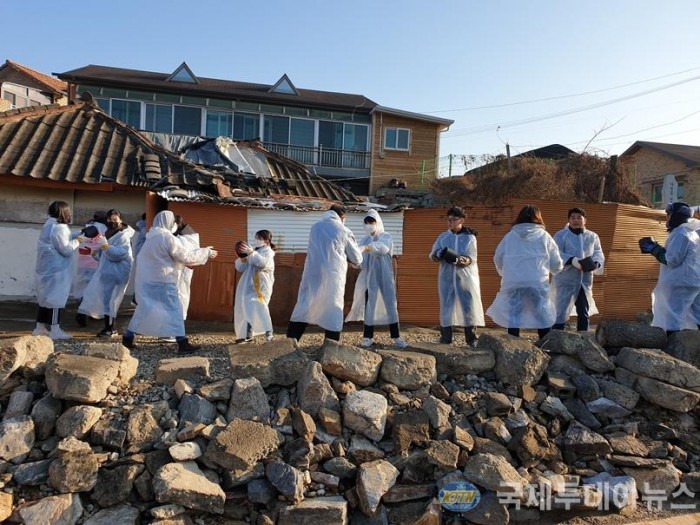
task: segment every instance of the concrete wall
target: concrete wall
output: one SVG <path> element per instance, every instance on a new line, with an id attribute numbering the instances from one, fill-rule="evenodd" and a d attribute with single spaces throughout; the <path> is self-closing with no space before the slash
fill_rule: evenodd
<path id="1" fill-rule="evenodd" d="M 19 300 L 33 300 L 35 293 L 35 283 L 34 272 L 36 260 L 36 245 L 42 225 L 27 225 L 12 223 L 0 222 L 0 300 L 6 299 Z"/>

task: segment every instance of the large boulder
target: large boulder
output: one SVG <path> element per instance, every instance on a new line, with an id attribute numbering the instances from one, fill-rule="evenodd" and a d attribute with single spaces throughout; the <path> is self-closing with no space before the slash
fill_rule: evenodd
<path id="1" fill-rule="evenodd" d="M 35 440 L 35 435 L 34 422 L 30 416 L 25 415 L 0 421 L 0 459 L 16 463 L 21 463 L 27 456 L 34 446 Z"/>
<path id="2" fill-rule="evenodd" d="M 97 482 L 99 465 L 97 458 L 94 453 L 88 449 L 87 451 L 81 451 L 68 453 L 64 454 L 53 461 L 49 469 L 49 485 L 59 492 L 63 493 L 86 492 L 92 490 L 95 486 Z"/>
<path id="3" fill-rule="evenodd" d="M 519 474 L 515 469 L 504 457 L 487 453 L 482 453 L 469 457 L 465 465 L 463 473 L 467 480 L 493 492 L 507 492 L 521 495 L 528 481 Z"/>
<path id="4" fill-rule="evenodd" d="M 635 374 L 653 379 L 696 392 L 700 392 L 700 369 L 686 362 L 669 355 L 659 350 L 627 348 L 621 349 L 616 358 L 616 365 L 626 369 Z"/>
<path id="5" fill-rule="evenodd" d="M 378 508 L 382 497 L 395 483 L 399 474 L 399 470 L 386 460 L 379 460 L 363 464 L 358 468 L 356 489 L 361 511 L 368 516 L 373 516 L 376 512 Z"/>
<path id="6" fill-rule="evenodd" d="M 24 362 L 20 368 L 22 375 L 31 379 L 39 379 L 44 375 L 47 361 L 54 351 L 54 345 L 52 340 L 46 336 L 24 336 L 19 338 L 25 347 L 25 357 Z"/>
<path id="7" fill-rule="evenodd" d="M 385 350 L 379 352 L 383 359 L 380 374 L 382 379 L 387 382 L 396 385 L 399 389 L 406 390 L 415 390 L 424 385 L 435 383 L 437 379 L 436 361 L 434 357 L 423 353 L 394 350 Z"/>
<path id="8" fill-rule="evenodd" d="M 118 383 L 123 386 L 128 385 L 131 380 L 136 375 L 138 367 L 138 359 L 131 356 L 130 351 L 119 342 L 89 342 L 84 350 L 84 355 L 102 358 L 114 361 L 119 363 L 119 368 Z"/>
<path id="9" fill-rule="evenodd" d="M 577 454 L 584 455 L 591 455 L 604 456 L 612 452 L 612 448 L 606 439 L 601 435 L 591 430 L 577 421 L 573 421 L 570 425 L 563 437 L 562 444 L 566 449 Z"/>
<path id="10" fill-rule="evenodd" d="M 78 494 L 60 494 L 62 495 L 45 497 L 34 504 L 20 509 L 19 514 L 24 525 L 75 525 L 83 514 L 83 508 Z"/>
<path id="11" fill-rule="evenodd" d="M 480 374 L 494 368 L 495 364 L 495 355 L 493 351 L 485 348 L 472 348 L 466 349 L 445 344 L 425 342 L 417 342 L 412 345 L 412 351 L 427 354 L 433 356 L 436 361 L 437 374 L 456 375 Z"/>
<path id="12" fill-rule="evenodd" d="M 345 345 L 327 338 L 322 348 L 322 355 L 320 362 L 325 373 L 342 380 L 350 381 L 361 386 L 370 386 L 376 382 L 382 362 L 382 358 L 378 353 L 360 348 Z"/>
<path id="13" fill-rule="evenodd" d="M 575 357 L 587 368 L 592 371 L 601 373 L 614 370 L 615 367 L 604 348 L 590 338 L 576 333 L 559 330 L 552 330 L 536 343 L 537 346 L 550 352 L 551 353 L 569 355 Z"/>
<path id="14" fill-rule="evenodd" d="M 694 409 L 700 401 L 700 393 L 688 390 L 646 377 L 638 377 L 636 384 L 636 389 L 643 398 L 652 403 L 676 412 L 686 413 Z"/>
<path id="15" fill-rule="evenodd" d="M 231 421 L 236 418 L 267 423 L 270 421 L 270 409 L 268 397 L 258 379 L 254 377 L 249 377 L 235 380 L 231 392 L 226 420 Z"/>
<path id="16" fill-rule="evenodd" d="M 209 378 L 209 373 L 210 363 L 208 358 L 197 356 L 191 356 L 187 357 L 172 358 L 159 361 L 155 373 L 156 382 L 161 384 L 172 385 L 179 379 L 196 381 Z"/>
<path id="17" fill-rule="evenodd" d="M 700 368 L 700 353 L 698 350 L 700 347 L 700 330 L 681 330 L 670 335 L 664 351 L 676 358 L 691 364 L 697 368 Z"/>
<path id="18" fill-rule="evenodd" d="M 348 393 L 344 401 L 343 408 L 343 418 L 345 426 L 375 441 L 381 440 L 384 434 L 388 405 L 386 399 L 381 395 L 365 390 Z"/>
<path id="19" fill-rule="evenodd" d="M 88 405 L 79 405 L 68 408 L 56 421 L 56 433 L 58 437 L 63 438 L 71 436 L 81 439 L 88 433 L 93 426 L 100 418 L 102 414 L 102 409 Z"/>
<path id="20" fill-rule="evenodd" d="M 339 401 L 326 376 L 324 375 L 321 364 L 315 361 L 310 361 L 298 383 L 297 388 L 297 400 L 299 407 L 313 417 L 316 417 L 320 408 L 323 407 L 332 410 L 338 411 L 340 407 Z"/>
<path id="21" fill-rule="evenodd" d="M 341 496 L 324 497 L 305 500 L 298 504 L 285 507 L 280 511 L 277 523 L 279 525 L 288 525 L 311 524 L 342 525 L 346 524 L 348 520 L 347 516 L 348 512 L 346 499 Z"/>
<path id="22" fill-rule="evenodd" d="M 153 446 L 159 441 L 163 434 L 163 430 L 159 427 L 159 421 L 166 413 L 169 408 L 167 401 L 162 401 L 152 404 L 140 405 L 133 409 L 129 414 L 126 427 L 126 438 L 131 447 L 136 450 L 146 450 Z"/>
<path id="23" fill-rule="evenodd" d="M 139 522 L 139 517 L 140 513 L 138 509 L 128 504 L 124 504 L 100 510 L 83 523 L 86 525 L 137 525 Z"/>
<path id="24" fill-rule="evenodd" d="M 497 334 L 482 334 L 477 345 L 477 349 L 484 349 L 493 351 L 496 357 L 496 363 L 494 371 L 498 379 L 504 383 L 517 386 L 532 385 L 538 382 L 547 368 L 550 359 L 548 355 L 525 339 L 501 333 Z"/>
<path id="25" fill-rule="evenodd" d="M 229 355 L 232 379 L 254 377 L 258 379 L 264 388 L 273 385 L 289 386 L 299 381 L 307 367 L 309 361 L 304 352 L 295 348 L 293 341 L 289 338 L 278 339 L 256 346 L 233 345 L 229 347 Z"/>
<path id="26" fill-rule="evenodd" d="M 54 354 L 47 364 L 45 377 L 48 389 L 55 398 L 91 404 L 103 400 L 107 395 L 108 388 L 118 379 L 120 368 L 118 362 L 102 358 L 69 354 Z"/>
<path id="27" fill-rule="evenodd" d="M 216 514 L 223 514 L 226 495 L 220 486 L 207 478 L 195 462 L 184 462 L 182 463 L 169 463 L 160 468 L 153 479 L 153 486 L 156 498 L 159 503 L 176 503 L 188 508 Z"/>
<path id="28" fill-rule="evenodd" d="M 293 503 L 298 503 L 303 499 L 304 485 L 304 477 L 301 471 L 288 464 L 281 461 L 274 461 L 267 464 L 265 470 L 266 477 L 279 493 L 288 498 Z"/>

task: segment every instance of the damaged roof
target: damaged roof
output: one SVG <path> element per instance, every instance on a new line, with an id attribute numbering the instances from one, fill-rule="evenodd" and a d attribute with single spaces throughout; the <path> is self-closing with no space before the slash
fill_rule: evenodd
<path id="1" fill-rule="evenodd" d="M 334 202 L 357 203 L 361 200 L 349 191 L 309 172 L 304 165 L 268 151 L 256 143 L 239 143 L 218 139 L 191 145 L 179 154 L 159 145 L 144 134 L 109 116 L 89 100 L 74 105 L 62 106 L 54 105 L 23 108 L 0 113 L 0 174 L 73 183 L 97 184 L 108 182 L 177 195 L 180 199 L 270 207 L 273 202 L 286 209 L 298 202 L 319 201 L 316 206 L 328 207 Z M 213 161 L 203 165 L 201 155 L 187 154 L 187 150 L 204 152 L 207 148 Z"/>

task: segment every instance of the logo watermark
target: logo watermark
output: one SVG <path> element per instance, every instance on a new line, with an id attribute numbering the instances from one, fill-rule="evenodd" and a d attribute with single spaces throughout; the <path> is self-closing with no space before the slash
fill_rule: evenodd
<path id="1" fill-rule="evenodd" d="M 443 508 L 451 512 L 459 513 L 466 512 L 476 507 L 479 503 L 481 499 L 481 495 L 478 489 L 471 483 L 464 481 L 453 481 L 445 485 L 438 493 L 438 500 Z"/>

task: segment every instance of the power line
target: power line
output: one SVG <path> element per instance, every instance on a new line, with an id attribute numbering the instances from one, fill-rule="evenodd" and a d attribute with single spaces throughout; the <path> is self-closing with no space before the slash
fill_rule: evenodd
<path id="1" fill-rule="evenodd" d="M 700 75 L 672 83 L 610 100 L 549 114 L 547 115 L 530 117 L 523 119 L 506 122 L 500 124 L 496 123 L 480 126 L 473 128 L 465 128 L 460 130 L 446 131 L 444 135 L 450 134 L 450 137 L 477 134 L 496 130 L 500 128 L 513 127 L 534 122 L 551 119 L 594 109 L 606 106 L 636 98 L 661 91 L 700 79 Z"/>
<path id="2" fill-rule="evenodd" d="M 509 107 L 520 105 L 577 97 L 609 91 L 631 86 L 645 83 L 682 74 L 700 69 L 700 66 L 693 68 L 648 79 L 633 82 L 612 87 L 566 95 L 561 95 L 515 102 L 493 105 L 479 106 L 455 109 L 428 111 L 423 111 L 422 113 L 430 114 L 456 112 L 461 111 L 468 111 Z"/>

